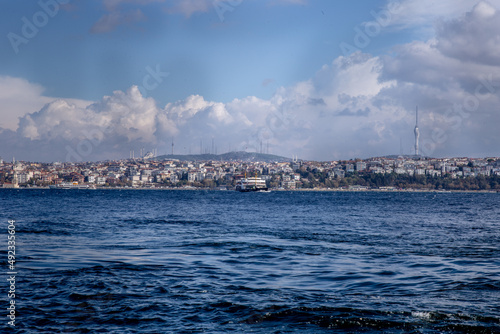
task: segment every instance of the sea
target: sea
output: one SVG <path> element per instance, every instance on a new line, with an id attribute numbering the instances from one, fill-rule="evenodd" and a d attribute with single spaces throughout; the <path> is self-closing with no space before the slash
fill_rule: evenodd
<path id="1" fill-rule="evenodd" d="M 500 193 L 278 191 L 267 193 L 240 193 L 233 191 L 173 190 L 34 190 L 0 189 L 1 226 L 0 253 L 3 277 L 0 295 L 1 333 L 500 333 Z M 8 238 L 15 235 L 15 262 L 8 263 Z M 15 303 L 14 322 L 9 318 L 11 301 Z M 15 296 L 8 294 L 14 282 Z"/>

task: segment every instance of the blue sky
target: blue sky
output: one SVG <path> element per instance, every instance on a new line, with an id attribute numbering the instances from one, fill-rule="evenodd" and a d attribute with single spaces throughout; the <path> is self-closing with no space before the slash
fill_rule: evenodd
<path id="1" fill-rule="evenodd" d="M 193 94 L 199 94 L 211 100 L 226 102 L 251 95 L 266 98 L 271 97 L 277 86 L 288 86 L 308 78 L 323 65 L 340 55 L 339 43 L 352 40 L 355 35 L 353 28 L 363 22 L 373 20 L 369 12 L 384 7 L 384 1 L 357 1 L 355 5 L 346 1 L 276 2 L 250 0 L 233 7 L 230 2 L 221 2 L 220 8 L 224 21 L 220 20 L 217 9 L 210 3 L 206 11 L 196 12 L 188 17 L 182 13 L 168 14 L 169 5 L 164 2 L 147 2 L 143 5 L 124 2 L 116 9 L 124 13 L 141 10 L 143 17 L 136 22 L 118 24 L 103 32 L 93 32 L 92 27 L 108 13 L 102 1 L 70 1 L 67 9 L 61 9 L 28 44 L 19 44 L 19 53 L 15 53 L 8 39 L 2 39 L 2 74 L 26 79 L 44 86 L 48 95 L 60 97 L 95 100 L 118 89 L 125 90 L 132 85 L 141 83 L 147 67 L 159 64 L 161 69 L 170 73 L 171 77 L 151 94 L 160 103 L 181 99 Z M 27 2 L 10 2 L 8 11 L 3 11 L 1 29 L 21 35 L 22 17 L 31 18 L 43 8 L 35 1 Z M 379 52 L 387 46 L 386 38 L 377 38 L 366 48 L 367 52 Z M 235 9 L 225 11 L 225 5 Z"/>
<path id="2" fill-rule="evenodd" d="M 499 47 L 498 0 L 482 1 L 379 0 L 375 1 L 251 0 L 101 0 L 41 0 L 4 3 L 0 16 L 0 29 L 4 38 L 0 39 L 0 115 L 0 137 L 5 137 L 0 153 L 4 157 L 15 154 L 26 160 L 88 160 L 127 157 L 130 150 L 157 148 L 160 153 L 167 153 L 173 136 L 181 153 L 194 152 L 200 141 L 217 140 L 221 152 L 230 149 L 257 150 L 261 142 L 269 143 L 272 153 L 321 160 L 342 159 L 400 153 L 412 154 L 415 104 L 420 104 L 422 112 L 421 139 L 427 141 L 429 155 L 497 155 L 498 132 L 487 125 L 498 121 L 498 114 L 493 107 L 500 96 L 496 88 L 478 97 L 473 93 L 489 74 L 492 88 L 499 76 L 500 60 L 495 55 Z M 468 114 L 448 110 L 458 103 L 469 108 Z"/>

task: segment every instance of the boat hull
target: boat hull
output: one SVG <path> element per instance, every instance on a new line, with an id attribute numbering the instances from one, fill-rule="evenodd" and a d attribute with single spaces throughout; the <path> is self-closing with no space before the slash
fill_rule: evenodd
<path id="1" fill-rule="evenodd" d="M 51 185 L 50 184 L 49 189 L 90 189 L 90 186 L 88 185 L 78 185 L 67 184 L 63 185 Z"/>
<path id="2" fill-rule="evenodd" d="M 237 191 L 242 192 L 265 192 L 269 191 L 268 188 L 247 188 L 243 189 L 239 188 L 241 189 L 236 189 Z"/>

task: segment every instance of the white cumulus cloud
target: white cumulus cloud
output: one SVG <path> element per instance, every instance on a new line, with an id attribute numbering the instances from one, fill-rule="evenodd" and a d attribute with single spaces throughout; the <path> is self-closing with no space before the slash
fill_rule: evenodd
<path id="1" fill-rule="evenodd" d="M 417 104 L 420 108 L 421 152 L 434 156 L 453 155 L 498 155 L 500 112 L 500 51 L 500 30 L 498 8 L 493 1 L 468 2 L 460 0 L 459 7 L 471 5 L 451 19 L 440 20 L 432 38 L 399 45 L 386 55 L 376 56 L 359 52 L 337 58 L 321 68 L 309 79 L 288 87 L 280 87 L 269 100 L 251 96 L 226 103 L 206 100 L 203 96 L 196 95 L 159 107 L 154 99 L 143 97 L 135 85 L 125 92 L 117 91 L 90 105 L 64 100 L 47 101 L 42 95 L 43 88 L 24 81 L 2 78 L 13 85 L 13 91 L 27 91 L 31 102 L 22 108 L 35 108 L 28 112 L 19 112 L 19 127 L 1 130 L 0 138 L 7 156 L 22 151 L 26 160 L 98 160 L 128 157 L 130 150 L 158 148 L 160 154 L 170 152 L 172 136 L 175 141 L 176 153 L 222 152 L 227 150 L 270 151 L 275 154 L 320 160 L 356 158 L 399 153 L 403 141 L 403 153 L 413 154 L 414 109 Z M 0 80 L 0 101 L 10 101 L 9 87 Z M 413 8 L 431 14 L 414 1 L 401 1 L 402 8 Z"/>

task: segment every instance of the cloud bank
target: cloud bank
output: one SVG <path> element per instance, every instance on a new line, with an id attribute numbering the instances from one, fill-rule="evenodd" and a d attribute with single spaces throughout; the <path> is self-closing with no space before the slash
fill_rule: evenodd
<path id="1" fill-rule="evenodd" d="M 417 104 L 420 109 L 421 152 L 431 156 L 498 156 L 500 114 L 498 106 L 500 102 L 500 12 L 489 2 L 482 1 L 452 20 L 439 22 L 434 37 L 426 41 L 416 41 L 395 47 L 390 54 L 379 57 L 359 52 L 337 58 L 317 71 L 312 78 L 289 87 L 280 87 L 268 101 L 251 96 L 226 103 L 206 100 L 197 94 L 159 107 L 154 99 L 143 97 L 135 85 L 125 92 L 117 91 L 92 104 L 85 105 L 65 100 L 54 100 L 35 111 L 21 115 L 18 128 L 6 127 L 0 132 L 3 158 L 14 156 L 19 159 L 46 161 L 104 160 L 128 157 L 130 150 L 157 149 L 160 154 L 170 153 L 172 137 L 175 142 L 175 153 L 224 152 L 229 150 L 266 151 L 276 154 L 318 160 L 346 159 L 400 153 L 401 141 L 404 154 L 413 154 L 414 109 Z M 11 78 L 22 89 L 41 98 L 42 88 Z M 8 100 L 8 95 L 0 95 L 0 102 Z"/>

